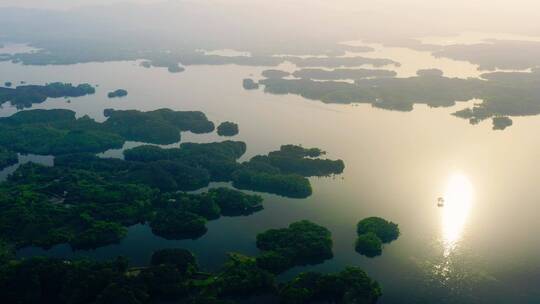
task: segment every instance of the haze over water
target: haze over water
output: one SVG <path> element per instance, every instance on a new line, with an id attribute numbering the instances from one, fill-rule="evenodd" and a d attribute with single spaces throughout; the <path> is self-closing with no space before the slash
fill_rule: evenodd
<path id="1" fill-rule="evenodd" d="M 147 265 L 153 250 L 178 246 L 193 251 L 204 270 L 217 270 L 230 252 L 257 255 L 256 234 L 271 228 L 283 227 L 304 218 L 326 227 L 332 232 L 334 258 L 318 265 L 292 268 L 278 278 L 286 280 L 303 271 L 336 272 L 347 266 L 359 266 L 383 286 L 383 296 L 378 303 L 540 303 L 540 247 L 538 211 L 540 171 L 538 167 L 540 116 L 512 116 L 513 125 L 503 131 L 494 131 L 489 119 L 474 125 L 450 114 L 483 101 L 464 100 L 451 107 L 430 107 L 416 103 L 412 112 L 384 110 L 365 103 L 335 104 L 308 99 L 296 94 L 273 95 L 260 89 L 247 90 L 242 87 L 243 78 L 261 79 L 263 70 L 275 69 L 293 72 L 300 68 L 287 60 L 277 66 L 189 64 L 182 73 L 171 73 L 162 67 L 143 68 L 140 60 L 126 59 L 74 64 L 30 65 L 7 61 L 0 61 L 0 82 L 42 84 L 56 82 L 96 84 L 96 94 L 71 99 L 57 98 L 33 105 L 32 109 L 73 109 L 78 117 L 87 115 L 99 121 L 105 120 L 103 110 L 107 108 L 149 110 L 161 108 L 202 111 L 214 122 L 232 121 L 239 124 L 240 133 L 231 139 L 247 142 L 247 151 L 240 161 L 276 150 L 284 143 L 324 149 L 329 159 L 342 159 L 346 165 L 343 175 L 310 179 L 314 192 L 308 199 L 293 199 L 264 193 L 264 210 L 248 216 L 223 218 L 208 222 L 208 232 L 197 240 L 170 241 L 154 235 L 146 224 L 130 226 L 127 237 L 117 244 L 86 251 L 74 251 L 67 245 L 58 245 L 48 250 L 32 247 L 20 249 L 17 257 L 41 255 L 60 257 L 90 257 L 103 260 L 125 254 L 136 265 Z M 433 4 L 418 0 L 374 3 L 345 1 L 340 6 L 317 1 L 307 11 L 305 24 L 294 14 L 305 2 L 280 3 L 282 9 L 273 8 L 264 16 L 268 4 L 235 1 L 231 7 L 223 1 L 211 1 L 194 10 L 165 12 L 167 7 L 159 1 L 136 1 L 137 7 L 122 15 L 123 1 L 102 14 L 109 16 L 118 14 L 118 20 L 96 25 L 95 36 L 100 37 L 103 28 L 147 16 L 133 31 L 145 31 L 148 45 L 182 49 L 175 39 L 202 43 L 198 49 L 208 55 L 229 56 L 254 56 L 265 53 L 269 44 L 278 43 L 282 33 L 284 49 L 281 55 L 321 55 L 328 43 L 372 47 L 367 51 L 346 50 L 339 56 L 394 59 L 399 65 L 361 65 L 354 68 L 393 70 L 398 78 L 414 77 L 422 69 L 440 69 L 446 77 L 482 79 L 492 61 L 456 60 L 462 53 L 444 53 L 446 46 L 470 46 L 501 43 L 503 49 L 516 40 L 535 51 L 540 38 L 536 16 L 538 3 L 530 1 L 505 1 L 445 4 L 439 9 Z M 401 235 L 397 240 L 385 245 L 382 256 L 368 258 L 354 251 L 357 221 L 368 216 L 379 216 L 399 224 Z M 37 51 L 23 40 L 34 37 L 31 33 L 14 42 L 16 27 L 0 35 L 9 38 L 0 52 L 11 54 Z M 52 1 L 47 4 L 30 1 L 8 1 L 0 6 L 65 9 L 74 5 L 68 1 Z M 211 142 L 224 140 L 215 134 L 195 134 L 183 132 L 181 142 Z M 490 70 L 531 72 L 539 66 L 507 68 L 516 62 L 510 60 Z M 52 165 L 51 156 L 19 155 L 21 163 L 31 161 Z M 126 98 L 108 99 L 107 93 L 119 88 L 125 88 L 130 94 Z M 5 102 L 0 110 L 0 116 L 10 116 L 19 110 Z M 200 11 L 208 12 L 208 27 L 196 27 Z M 417 18 L 409 24 L 403 8 L 417 11 Z M 104 152 L 101 157 L 122 157 L 122 149 Z M 392 31 L 385 33 L 381 23 L 393 19 Z M 2 180 L 16 169 L 16 165 L 0 172 Z M 191 26 L 163 26 L 168 19 Z M 87 17 L 93 15 L 82 8 L 74 8 L 76 13 Z M 128 30 L 117 40 L 132 43 Z M 181 0 L 181 7 L 192 7 L 193 2 Z M 143 143 L 127 142 L 123 148 L 130 148 Z M 35 44 L 43 46 L 51 41 L 36 39 Z M 244 18 L 226 17 L 229 10 Z M 493 3 L 490 14 L 479 14 Z M 163 36 L 152 36 L 152 30 L 163 31 Z M 145 4 L 159 2 L 155 11 Z M 484 57 L 500 59 L 495 51 Z M 101 1 L 89 4 L 107 5 L 113 2 Z M 211 22 L 223 19 L 223 28 Z M 251 15 L 251 8 L 258 5 L 261 9 Z M 210 187 L 231 185 L 214 182 Z M 445 204 L 437 207 L 439 197 Z M 298 45 L 288 45 L 297 38 Z M 319 32 L 322 41 L 316 41 Z"/>
<path id="2" fill-rule="evenodd" d="M 196 241 L 168 241 L 153 235 L 146 226 L 137 225 L 131 228 L 127 238 L 120 243 L 89 251 L 77 251 L 75 255 L 87 255 L 103 259 L 127 254 L 136 264 L 146 264 L 153 250 L 174 246 L 192 249 L 205 269 L 216 269 L 230 250 L 256 255 L 255 235 L 269 228 L 282 227 L 295 220 L 308 219 L 330 228 L 334 239 L 334 259 L 312 267 L 296 268 L 283 275 L 285 279 L 303 270 L 336 271 L 348 265 L 359 265 L 384 285 L 383 303 L 430 301 L 474 302 L 480 298 L 496 301 L 519 298 L 530 302 L 538 296 L 529 286 L 531 276 L 538 275 L 540 243 L 530 232 L 540 228 L 540 223 L 535 222 L 536 198 L 540 193 L 534 183 L 540 177 L 534 161 L 540 141 L 530 136 L 530 130 L 540 128 L 540 117 L 517 118 L 515 126 L 503 132 L 493 132 L 488 122 L 472 125 L 449 114 L 465 104 L 450 108 L 415 107 L 414 111 L 405 113 L 382 110 L 363 104 L 357 106 L 325 104 L 291 95 L 280 96 L 244 90 L 240 82 L 246 76 L 259 74 L 265 67 L 217 66 L 194 66 L 184 73 L 172 74 L 163 69 L 143 69 L 135 61 L 39 67 L 1 63 L 2 81 L 26 81 L 30 83 L 46 83 L 52 74 L 57 81 L 99 84 L 95 95 L 74 99 L 68 104 L 65 99 L 51 99 L 33 108 L 67 108 L 76 110 L 78 116 L 88 115 L 101 121 L 103 108 L 150 110 L 163 107 L 179 110 L 202 110 L 215 122 L 230 120 L 240 123 L 241 131 L 234 139 L 247 142 L 248 150 L 243 159 L 274 150 L 285 142 L 319 147 L 328 152 L 328 157 L 344 159 L 346 166 L 345 174 L 332 178 L 311 178 L 315 194 L 307 199 L 289 199 L 273 195 L 265 195 L 265 210 L 247 217 L 225 218 L 210 222 L 208 233 Z M 386 246 L 383 256 L 371 259 L 357 254 L 354 250 L 355 226 L 358 219 L 374 215 L 398 222 L 403 236 Z M 41 254 L 64 257 L 74 254 L 67 246 L 59 245 L 50 250 L 24 249 L 18 253 L 22 256 Z M 200 135 L 184 133 L 181 141 L 205 142 L 219 140 L 214 134 Z M 104 98 L 105 93 L 117 87 L 127 88 L 129 97 L 117 100 Z M 437 197 L 444 197 L 447 205 L 443 208 L 436 207 Z M 4 106 L 1 115 L 10 115 L 15 109 Z"/>

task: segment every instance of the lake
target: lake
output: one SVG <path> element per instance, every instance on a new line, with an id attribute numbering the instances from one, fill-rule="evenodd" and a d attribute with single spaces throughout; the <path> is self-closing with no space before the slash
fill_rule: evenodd
<path id="1" fill-rule="evenodd" d="M 331 230 L 334 242 L 334 258 L 316 266 L 295 268 L 282 275 L 283 280 L 305 270 L 332 272 L 349 265 L 360 266 L 383 285 L 383 295 L 379 303 L 540 303 L 540 239 L 535 235 L 540 228 L 538 217 L 540 189 L 537 185 L 540 175 L 537 158 L 540 150 L 540 139 L 533 130 L 540 130 L 540 117 L 513 117 L 514 125 L 503 131 L 492 131 L 490 120 L 474 125 L 449 114 L 470 104 L 463 102 L 451 108 L 430 108 L 416 105 L 412 112 L 396 112 L 374 108 L 367 104 L 353 105 L 326 104 L 293 95 L 269 95 L 260 90 L 247 91 L 242 88 L 242 78 L 258 78 L 267 67 L 223 66 L 189 66 L 184 73 L 173 74 L 162 68 L 143 68 L 136 62 L 93 63 L 64 66 L 25 66 L 4 62 L 0 66 L 0 82 L 41 84 L 56 81 L 99 85 L 95 95 L 70 99 L 50 99 L 32 108 L 67 108 L 102 121 L 104 108 L 150 110 L 165 107 L 177 110 L 201 110 L 215 123 L 229 120 L 239 123 L 240 133 L 232 139 L 246 141 L 248 148 L 243 160 L 278 149 L 281 144 L 301 144 L 306 147 L 318 147 L 328 152 L 327 157 L 343 159 L 347 168 L 341 176 L 311 179 L 314 194 L 306 199 L 291 199 L 263 193 L 265 210 L 246 217 L 224 217 L 208 223 L 208 233 L 196 240 L 170 241 L 153 235 L 146 225 L 130 227 L 128 235 L 120 244 L 103 247 L 96 250 L 72 252 L 69 246 L 59 245 L 49 250 L 26 248 L 17 252 L 20 257 L 42 255 L 62 257 L 85 256 L 102 259 L 125 255 L 136 265 L 145 265 L 154 250 L 169 247 L 183 247 L 195 252 L 203 269 L 214 270 L 224 261 L 227 252 L 234 251 L 254 255 L 258 253 L 255 243 L 255 236 L 266 229 L 284 227 L 294 221 L 308 219 Z M 384 247 L 382 256 L 370 258 L 357 254 L 354 249 L 357 222 L 367 216 L 380 216 L 400 224 L 401 237 Z M 183 133 L 181 142 L 207 142 L 224 140 L 214 133 L 199 135 Z M 457 62 L 458 69 L 450 71 L 451 76 L 476 77 L 479 73 L 467 63 Z M 422 61 L 418 64 L 402 62 L 401 75 L 407 76 L 419 66 L 433 66 Z M 107 99 L 107 93 L 118 88 L 128 89 L 129 95 L 124 98 Z M 16 110 L 6 104 L 0 111 L 1 117 L 13 114 Z M 419 60 L 408 50 L 396 60 Z M 445 207 L 437 207 L 437 197 L 445 197 Z M 41 157 L 36 160 L 51 164 L 50 158 Z M 119 156 L 121 151 L 109 151 L 106 155 Z M 384 54 L 400 51 L 389 47 Z M 439 67 L 444 69 L 449 60 L 445 59 Z M 25 161 L 37 157 L 21 156 Z M 291 70 L 288 64 L 278 67 Z"/>

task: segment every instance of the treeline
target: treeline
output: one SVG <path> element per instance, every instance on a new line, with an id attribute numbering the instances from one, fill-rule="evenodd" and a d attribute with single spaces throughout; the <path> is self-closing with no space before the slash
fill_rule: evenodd
<path id="1" fill-rule="evenodd" d="M 19 109 L 31 107 L 35 103 L 41 103 L 47 100 L 47 98 L 72 97 L 78 97 L 95 93 L 95 88 L 88 84 L 82 84 L 75 86 L 69 83 L 54 82 L 46 85 L 22 85 L 15 88 L 10 88 L 11 82 L 9 86 L 0 89 L 0 104 L 8 101 Z"/>
<path id="2" fill-rule="evenodd" d="M 84 260 L 69 261 L 49 258 L 35 258 L 23 260 L 14 260 L 8 256 L 3 256 L 0 265 L 0 298 L 6 303 L 24 304 L 29 303 L 79 304 L 94 303 L 102 304 L 109 303 L 137 304 L 152 303 L 241 303 L 247 300 L 256 302 L 301 304 L 302 303 L 375 303 L 382 294 L 380 285 L 359 268 L 349 267 L 342 271 L 334 274 L 324 274 L 312 272 L 301 273 L 290 281 L 277 283 L 274 275 L 258 267 L 255 259 L 238 254 L 230 254 L 228 260 L 219 271 L 212 273 L 200 272 L 195 257 L 188 251 L 181 249 L 165 249 L 153 253 L 149 267 L 131 268 L 126 258 L 120 257 L 114 260 L 103 262 Z"/>

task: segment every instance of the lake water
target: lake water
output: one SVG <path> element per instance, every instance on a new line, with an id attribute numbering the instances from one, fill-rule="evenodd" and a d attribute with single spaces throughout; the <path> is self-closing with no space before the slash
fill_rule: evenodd
<path id="1" fill-rule="evenodd" d="M 534 130 L 540 130 L 540 117 L 513 118 L 515 125 L 503 131 L 492 131 L 490 120 L 474 126 L 449 114 L 467 104 L 462 103 L 452 108 L 432 108 L 418 106 L 410 113 L 388 111 L 365 105 L 331 105 L 292 95 L 269 95 L 260 90 L 247 91 L 242 88 L 242 79 L 248 77 L 258 78 L 264 67 L 220 66 L 189 66 L 184 73 L 172 74 L 161 68 L 142 69 L 137 62 L 94 63 L 65 66 L 25 66 L 0 62 L 0 83 L 6 81 L 42 84 L 53 81 L 98 84 L 96 95 L 70 99 L 51 99 L 33 108 L 64 108 L 76 110 L 78 116 L 87 115 L 102 121 L 104 108 L 150 110 L 165 107 L 177 110 L 202 110 L 213 122 L 234 121 L 240 124 L 240 133 L 232 139 L 247 142 L 247 153 L 242 159 L 277 149 L 282 144 L 301 144 L 306 147 L 319 147 L 328 152 L 328 157 L 344 159 L 346 166 L 345 173 L 334 178 L 312 178 L 313 195 L 307 199 L 291 199 L 265 194 L 264 210 L 248 217 L 223 217 L 208 224 L 208 233 L 197 240 L 169 241 L 153 235 L 146 225 L 130 227 L 128 236 L 119 244 L 88 251 L 72 252 L 68 246 L 60 245 L 48 250 L 29 248 L 20 251 L 19 256 L 44 255 L 64 257 L 87 256 L 104 259 L 126 254 L 136 266 L 147 263 L 153 250 L 169 247 L 183 247 L 194 251 L 204 269 L 215 270 L 224 260 L 227 252 L 233 251 L 254 255 L 258 252 L 255 246 L 256 234 L 270 228 L 284 227 L 297 220 L 308 219 L 329 228 L 333 234 L 335 258 L 319 265 L 295 268 L 283 275 L 284 280 L 304 270 L 332 272 L 349 265 L 360 266 L 382 284 L 384 295 L 379 303 L 540 303 L 540 241 L 535 232 L 540 230 L 538 216 L 540 195 L 538 161 L 540 138 Z M 358 220 L 370 216 L 381 216 L 399 224 L 402 235 L 399 239 L 385 246 L 381 257 L 368 258 L 354 252 L 355 226 Z M 200 135 L 184 133 L 181 141 L 204 142 L 223 140 L 213 133 Z M 128 89 L 127 98 L 108 99 L 105 94 L 117 88 Z M 12 115 L 16 110 L 5 104 L 0 115 Z M 437 197 L 445 197 L 448 206 L 437 208 Z M 120 155 L 120 151 L 111 151 L 108 156 Z"/>

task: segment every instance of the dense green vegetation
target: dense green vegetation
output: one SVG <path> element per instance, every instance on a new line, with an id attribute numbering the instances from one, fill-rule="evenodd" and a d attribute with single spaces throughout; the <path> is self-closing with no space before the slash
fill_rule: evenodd
<path id="1" fill-rule="evenodd" d="M 369 217 L 361 220 L 357 225 L 357 229 L 358 237 L 355 246 L 356 251 L 369 257 L 373 257 L 382 254 L 382 244 L 391 242 L 399 237 L 400 233 L 398 225 L 379 217 Z"/>
<path id="2" fill-rule="evenodd" d="M 212 273 L 200 272 L 195 258 L 190 252 L 182 249 L 165 249 L 153 253 L 149 267 L 130 268 L 127 259 L 120 257 L 114 260 L 102 262 L 83 260 L 67 261 L 49 258 L 34 258 L 14 261 L 12 256 L 5 256 L 7 262 L 0 264 L 0 297 L 3 302 L 20 304 L 39 303 L 71 304 L 110 303 L 142 304 L 149 303 L 244 303 L 248 301 L 269 300 L 273 302 L 303 304 L 318 302 L 347 303 L 375 303 L 382 293 L 379 284 L 360 269 L 351 267 L 335 274 L 303 273 L 285 283 L 278 284 L 272 274 L 258 267 L 256 259 L 238 254 L 230 254 L 228 260 L 218 272 Z"/>
<path id="3" fill-rule="evenodd" d="M 311 195 L 312 189 L 307 176 L 323 176 L 342 173 L 344 166 L 343 161 L 339 160 L 319 159 L 324 153 L 318 149 L 306 149 L 299 146 L 285 145 L 278 151 L 271 152 L 267 155 L 254 156 L 250 161 L 241 164 L 237 163 L 237 159 L 244 154 L 246 148 L 243 142 L 225 141 L 221 143 L 195 144 L 187 143 L 181 144 L 180 148 L 163 149 L 155 146 L 141 146 L 124 152 L 125 160 L 137 161 L 152 164 L 158 161 L 168 161 L 186 164 L 190 166 L 207 170 L 212 181 L 232 181 L 235 188 L 272 193 L 290 197 L 302 198 Z"/>
<path id="4" fill-rule="evenodd" d="M 18 161 L 18 157 L 17 153 L 14 152 L 1 147 L 0 148 L 0 170 L 12 165 L 16 164 Z"/>
<path id="5" fill-rule="evenodd" d="M 168 109 L 161 109 L 145 112 L 134 110 L 116 110 L 108 109 L 105 113 L 108 118 L 103 124 L 106 129 L 122 136 L 128 140 L 154 143 L 161 144 L 168 144 L 180 141 L 180 131 L 190 131 L 194 133 L 208 133 L 214 131 L 214 124 L 208 120 L 204 113 L 196 111 L 175 111 Z"/>
<path id="6" fill-rule="evenodd" d="M 257 247 L 264 252 L 257 258 L 257 264 L 262 268 L 275 273 L 280 273 L 290 268 L 298 265 L 317 264 L 333 257 L 332 248 L 333 244 L 330 231 L 326 228 L 306 220 L 290 224 L 288 228 L 276 229 L 271 229 L 257 235 Z"/>
<path id="7" fill-rule="evenodd" d="M 218 135 L 223 136 L 232 136 L 237 135 L 239 131 L 238 124 L 232 122 L 226 121 L 227 122 L 223 122 L 217 127 L 217 131 Z"/>
<path id="8" fill-rule="evenodd" d="M 249 90 L 255 90 L 259 88 L 259 84 L 252 79 L 244 79 L 242 84 L 244 89 Z"/>
<path id="9" fill-rule="evenodd" d="M 108 98 L 114 98 L 127 96 L 128 94 L 127 90 L 122 89 L 118 89 L 114 91 L 108 93 Z"/>
<path id="10" fill-rule="evenodd" d="M 377 282 L 372 279 L 362 270 L 356 267 L 349 267 L 344 270 L 336 274 L 324 274 L 312 272 L 301 273 L 296 277 L 282 286 L 279 292 L 281 303 L 360 303 L 371 304 L 376 303 L 378 299 L 382 294 L 381 288 Z"/>
<path id="11" fill-rule="evenodd" d="M 120 148 L 126 140 L 141 141 L 162 144 L 169 144 L 180 141 L 180 131 L 189 131 L 197 133 L 211 132 L 215 127 L 202 112 L 186 112 L 161 109 L 147 112 L 106 110 L 108 118 L 104 123 L 98 123 L 86 116 L 76 119 L 74 111 L 57 109 L 55 110 L 37 110 L 23 111 L 6 118 L 0 118 L 0 145 L 16 152 L 47 155 L 48 154 L 56 155 L 81 152 L 100 152 L 113 148 Z"/>
<path id="12" fill-rule="evenodd" d="M 28 85 L 18 86 L 15 88 L 9 88 L 11 83 L 6 83 L 6 87 L 0 89 L 0 104 L 8 101 L 19 109 L 31 107 L 35 103 L 42 103 L 48 98 L 71 97 L 78 97 L 95 93 L 95 88 L 88 84 L 82 84 L 75 86 L 71 85 L 73 84 L 56 82 L 44 85 Z"/>
<path id="13" fill-rule="evenodd" d="M 374 257 L 382 254 L 382 248 L 383 244 L 381 240 L 375 233 L 371 232 L 367 232 L 359 235 L 356 241 L 355 246 L 355 250 L 359 253 L 369 257 Z"/>
<path id="14" fill-rule="evenodd" d="M 160 192 L 165 175 L 159 171 L 157 176 L 151 168 L 145 169 L 148 164 L 117 159 L 102 159 L 89 154 L 79 154 L 57 157 L 54 168 L 30 163 L 20 166 L 0 187 L 0 237 L 19 247 L 30 245 L 45 247 L 67 242 L 74 248 L 93 248 L 117 242 L 125 236 L 127 226 L 142 222 L 149 221 L 152 229 L 156 234 L 168 238 L 177 239 L 198 237 L 206 232 L 205 221 L 215 219 L 222 215 L 232 216 L 249 214 L 262 209 L 262 198 L 255 195 L 248 195 L 236 190 L 218 188 L 199 194 L 188 194 L 181 192 Z M 172 176 L 178 180 L 177 187 L 165 189 L 175 191 L 192 186 L 194 182 L 189 174 L 184 173 L 184 177 Z M 199 188 L 206 185 L 196 185 Z"/>
<path id="15" fill-rule="evenodd" d="M 241 168 L 233 174 L 233 185 L 238 188 L 273 193 L 290 197 L 302 198 L 311 195 L 312 191 L 309 181 L 305 177 L 314 176 L 323 176 L 342 173 L 344 169 L 344 164 L 342 160 L 337 160 L 321 159 L 316 157 L 322 156 L 324 152 L 318 149 L 307 149 L 299 146 L 291 145 L 284 145 L 277 151 L 270 152 L 268 155 L 260 155 L 253 157 L 250 161 L 243 163 Z"/>

